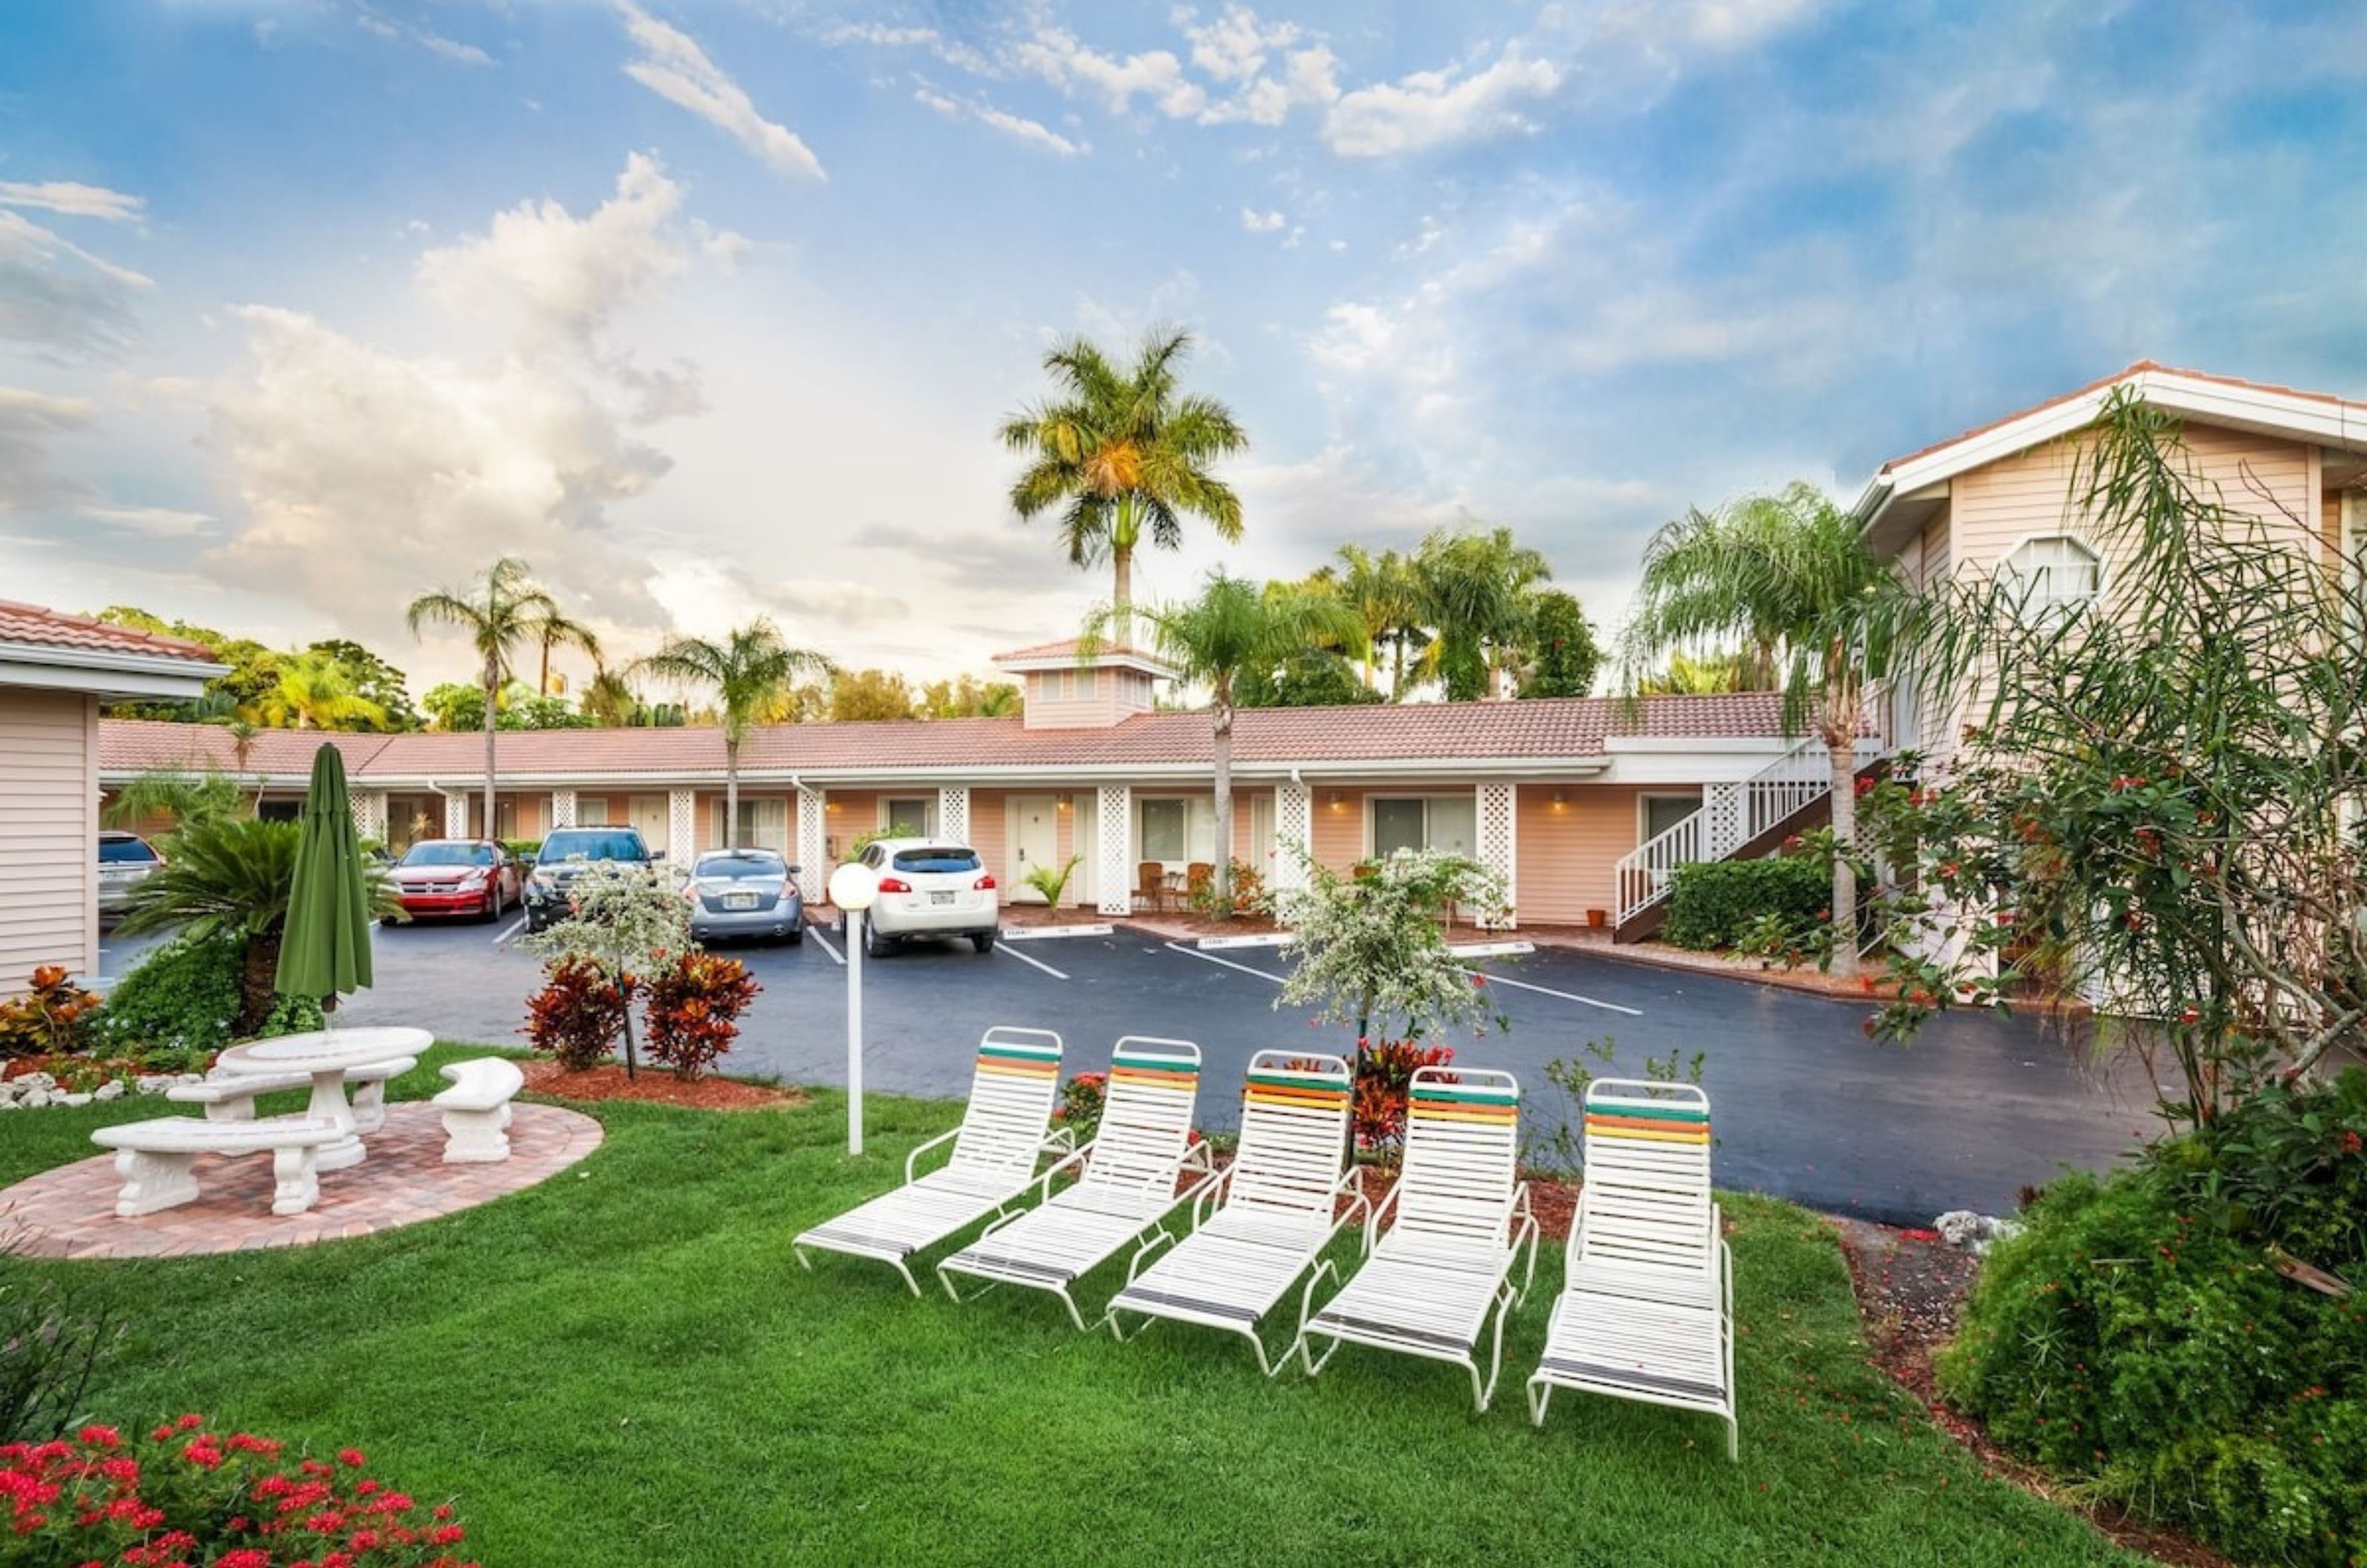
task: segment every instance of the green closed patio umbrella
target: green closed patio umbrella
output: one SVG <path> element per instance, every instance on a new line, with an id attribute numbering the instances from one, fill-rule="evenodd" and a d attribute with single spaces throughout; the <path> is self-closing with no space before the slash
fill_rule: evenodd
<path id="1" fill-rule="evenodd" d="M 326 742 L 316 752 L 304 808 L 276 978 L 279 994 L 320 998 L 324 1010 L 334 1010 L 337 995 L 372 985 L 371 892 L 353 818 L 341 752 Z"/>

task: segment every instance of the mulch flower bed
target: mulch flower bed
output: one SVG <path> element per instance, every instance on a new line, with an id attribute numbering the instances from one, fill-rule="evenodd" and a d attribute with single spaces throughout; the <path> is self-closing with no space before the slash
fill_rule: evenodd
<path id="1" fill-rule="evenodd" d="M 796 1108 L 809 1102 L 803 1091 L 711 1077 L 686 1081 L 662 1068 L 643 1068 L 638 1077 L 629 1079 L 622 1066 L 607 1065 L 573 1072 L 550 1060 L 520 1061 L 528 1091 L 558 1099 L 583 1101 L 626 1100 L 713 1111 L 743 1111 Z"/>

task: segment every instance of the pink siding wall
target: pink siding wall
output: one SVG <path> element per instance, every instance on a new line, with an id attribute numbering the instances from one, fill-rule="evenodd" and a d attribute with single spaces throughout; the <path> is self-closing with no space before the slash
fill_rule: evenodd
<path id="1" fill-rule="evenodd" d="M 1553 804 L 1554 785 L 1525 784 L 1518 792 L 1515 848 L 1517 915 L 1522 924 L 1582 925 L 1590 908 L 1614 909 L 1614 872 L 1617 860 L 1638 842 L 1638 795 L 1659 792 L 1631 785 L 1588 784 L 1562 786 L 1563 805 Z"/>
<path id="2" fill-rule="evenodd" d="M 35 967 L 57 963 L 78 974 L 96 974 L 99 959 L 96 907 L 99 787 L 97 773 L 96 702 L 84 694 L 0 689 L 0 998 L 21 991 Z"/>

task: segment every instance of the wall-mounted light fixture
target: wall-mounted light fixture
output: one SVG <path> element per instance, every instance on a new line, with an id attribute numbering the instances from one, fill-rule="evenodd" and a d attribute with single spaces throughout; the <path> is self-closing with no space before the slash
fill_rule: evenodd
<path id="1" fill-rule="evenodd" d="M 1057 798 L 1057 809 L 1062 812 L 1072 810 L 1072 797 L 1067 794 L 1061 794 Z"/>
<path id="2" fill-rule="evenodd" d="M 1337 790 L 1330 792 L 1328 804 L 1330 808 L 1335 810 L 1341 808 L 1342 802 L 1342 795 Z"/>
<path id="3" fill-rule="evenodd" d="M 1565 795 L 1562 790 L 1557 789 L 1553 792 L 1551 798 L 1552 805 L 1558 809 L 1565 805 Z"/>

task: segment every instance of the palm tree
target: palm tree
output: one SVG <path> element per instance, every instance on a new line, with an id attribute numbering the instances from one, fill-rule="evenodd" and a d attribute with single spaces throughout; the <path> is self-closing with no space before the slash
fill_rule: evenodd
<path id="1" fill-rule="evenodd" d="M 1119 643 L 1127 642 L 1133 556 L 1146 535 L 1158 548 L 1180 548 L 1184 514 L 1201 517 L 1228 543 L 1239 541 L 1242 528 L 1240 501 L 1231 489 L 1208 472 L 1208 464 L 1247 449 L 1248 438 L 1229 410 L 1216 399 L 1177 392 L 1177 372 L 1193 342 L 1186 331 L 1161 326 L 1148 333 L 1130 368 L 1122 375 L 1095 344 L 1080 336 L 1057 344 L 1042 361 L 1059 389 L 1058 397 L 1006 419 L 999 433 L 1006 447 L 1033 459 L 1011 490 L 1012 505 L 1024 519 L 1064 503 L 1059 534 L 1072 563 L 1082 567 L 1108 559 L 1114 568 L 1113 622 Z"/>
<path id="2" fill-rule="evenodd" d="M 1828 749 L 1832 828 L 1840 850 L 1833 865 L 1834 972 L 1846 977 L 1857 973 L 1855 873 L 1849 851 L 1854 846 L 1856 750 L 1870 683 L 1885 674 L 1913 608 L 1910 593 L 1890 567 L 1871 554 L 1851 516 L 1812 485 L 1797 481 L 1779 494 L 1745 497 L 1713 513 L 1696 510 L 1658 530 L 1647 547 L 1642 582 L 1625 640 L 1631 686 L 1663 656 L 1739 640 L 1750 651 L 1743 662 L 1771 670 L 1783 694 L 1783 723 L 1787 734 L 1811 728 Z"/>
<path id="3" fill-rule="evenodd" d="M 1550 570 L 1540 552 L 1517 545 L 1509 527 L 1485 531 L 1436 531 L 1423 539 L 1410 565 L 1423 619 L 1436 631 L 1424 662 L 1440 678 L 1449 700 L 1467 700 L 1497 694 L 1496 686 L 1517 668 L 1531 620 L 1531 588 L 1551 578 Z"/>
<path id="4" fill-rule="evenodd" d="M 1229 576 L 1219 569 L 1209 575 L 1198 597 L 1173 607 L 1138 609 L 1135 613 L 1149 624 L 1159 651 L 1186 682 L 1206 682 L 1211 697 L 1215 821 L 1214 891 L 1218 919 L 1229 915 L 1232 833 L 1231 748 L 1236 687 L 1242 680 L 1266 678 L 1295 655 L 1329 641 L 1353 641 L 1360 633 L 1360 621 L 1333 594 L 1290 585 L 1268 586 Z M 1087 654 L 1120 612 L 1114 604 L 1090 617 L 1083 644 Z"/>
<path id="5" fill-rule="evenodd" d="M 1344 570 L 1323 569 L 1340 594 L 1362 623 L 1367 652 L 1361 664 L 1366 689 L 1378 690 L 1381 649 L 1391 649 L 1392 673 L 1388 694 L 1391 701 L 1402 700 L 1409 653 L 1417 653 L 1429 638 L 1421 625 L 1421 598 L 1409 561 L 1395 549 L 1385 550 L 1376 557 L 1359 545 L 1342 545 L 1335 554 Z"/>
<path id="6" fill-rule="evenodd" d="M 595 673 L 578 699 L 581 710 L 598 724 L 610 727 L 624 727 L 635 722 L 640 708 L 640 701 L 627 674 L 595 662 Z"/>
<path id="7" fill-rule="evenodd" d="M 637 662 L 636 670 L 660 678 L 710 687 L 719 697 L 727 767 L 725 840 L 728 844 L 737 837 L 738 761 L 740 747 L 753 718 L 788 694 L 797 674 L 828 669 L 828 661 L 821 655 L 786 644 L 771 620 L 761 618 L 730 632 L 722 642 L 685 637 L 670 637 L 658 650 Z"/>
<path id="8" fill-rule="evenodd" d="M 1672 652 L 1663 666 L 1633 682 L 1635 695 L 1711 694 L 1752 690 L 1753 662 L 1736 651 L 1709 651 L 1697 658 L 1682 651 Z"/>
<path id="9" fill-rule="evenodd" d="M 554 609 L 539 618 L 535 628 L 539 650 L 539 668 L 537 692 L 543 695 L 550 695 L 550 660 L 554 648 L 572 647 L 594 660 L 596 671 L 602 668 L 603 649 L 596 635 L 589 626 L 570 618 Z"/>
<path id="10" fill-rule="evenodd" d="M 491 564 L 471 592 L 435 590 L 413 598 L 406 611 L 406 623 L 415 637 L 425 625 L 441 625 L 465 632 L 481 659 L 480 685 L 484 694 L 483 732 L 484 764 L 483 818 L 488 834 L 496 825 L 496 734 L 498 696 L 513 672 L 513 651 L 539 638 L 541 623 L 561 614 L 555 598 L 533 581 L 526 562 L 506 555 Z"/>
<path id="11" fill-rule="evenodd" d="M 320 730 L 385 727 L 389 717 L 383 706 L 359 694 L 345 667 L 333 660 L 307 653 L 290 659 L 279 666 L 277 682 L 260 700 L 261 716 L 269 727 Z"/>

